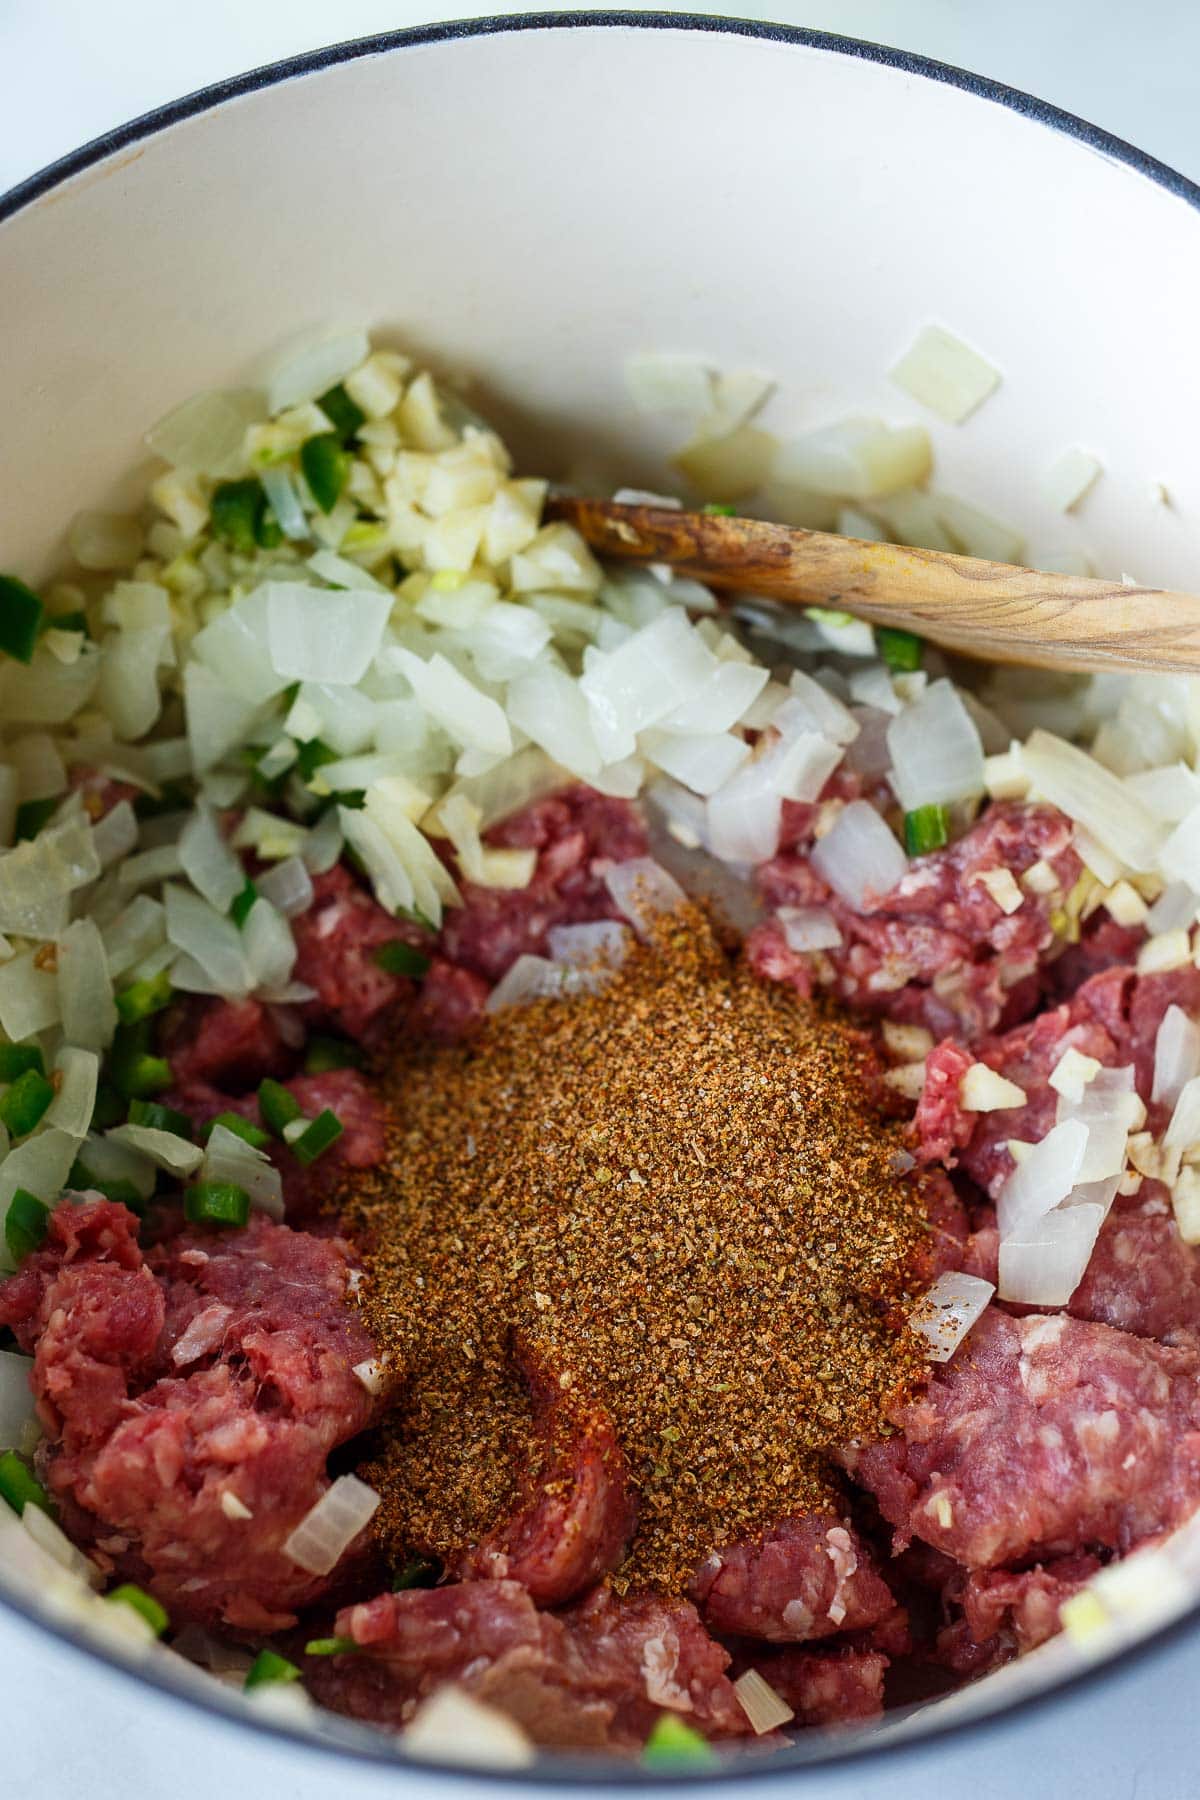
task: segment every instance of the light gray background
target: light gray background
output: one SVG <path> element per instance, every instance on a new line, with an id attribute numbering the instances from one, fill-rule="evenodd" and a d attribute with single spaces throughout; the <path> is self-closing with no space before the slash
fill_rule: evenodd
<path id="1" fill-rule="evenodd" d="M 433 14 L 418 0 L 124 0 L 0 0 L 0 191 L 94 135 L 188 91 L 262 63 L 334 41 L 446 16 L 483 15 L 495 7 L 463 0 Z M 477 1784 L 414 1783 L 341 1766 L 233 1731 L 146 1694 L 0 1614 L 0 1785 L 19 1800 L 260 1800 L 383 1800 L 384 1795 L 503 1793 Z M 1101 124 L 1195 178 L 1200 178 L 1200 9 L 1197 0 L 878 0 L 772 0 L 772 17 L 915 50 L 1006 81 Z M 929 1792 L 992 1800 L 1186 1800 L 1198 1787 L 1200 1648 L 1198 1641 L 1061 1701 L 988 1741 L 954 1740 L 890 1775 L 870 1763 L 857 1772 L 786 1784 L 802 1800 L 928 1800 Z M 1097 260 L 1121 252 L 1097 234 Z M 761 8 L 731 4 L 722 10 L 751 17 Z"/>

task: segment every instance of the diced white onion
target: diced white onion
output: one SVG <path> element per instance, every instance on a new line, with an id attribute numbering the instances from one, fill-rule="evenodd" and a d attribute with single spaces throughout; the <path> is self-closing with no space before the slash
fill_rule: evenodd
<path id="1" fill-rule="evenodd" d="M 235 924 L 198 895 L 170 882 L 164 887 L 167 938 L 197 963 L 215 983 L 217 992 L 231 996 L 246 995 L 251 985 L 241 934 Z"/>
<path id="2" fill-rule="evenodd" d="M 60 1079 L 58 1089 L 44 1116 L 45 1123 L 80 1139 L 86 1136 L 95 1105 L 99 1074 L 99 1056 L 95 1051 L 64 1045 L 56 1054 L 55 1067 Z"/>
<path id="3" fill-rule="evenodd" d="M 949 804 L 984 792 L 983 752 L 978 730 L 951 681 L 941 680 L 932 683 L 915 703 L 907 706 L 887 727 L 887 741 L 892 760 L 891 783 L 906 813 L 928 804 Z"/>
<path id="4" fill-rule="evenodd" d="M 1057 1208 L 1027 1222 L 1018 1235 L 1000 1239 L 997 1293 L 1001 1299 L 1028 1305 L 1056 1307 L 1067 1305 L 1086 1271 L 1104 1216 L 1103 1206 L 1086 1203 Z"/>
<path id="5" fill-rule="evenodd" d="M 1129 793 L 1123 782 L 1081 749 L 1040 728 L 1035 729 L 1022 748 L 1022 763 L 1038 795 L 1056 806 L 1084 827 L 1124 865 L 1135 870 L 1153 869 L 1162 839 L 1162 828 Z"/>
<path id="6" fill-rule="evenodd" d="M 747 1669 L 733 1684 L 733 1691 L 755 1734 L 760 1735 L 776 1730 L 794 1717 L 794 1710 L 770 1684 L 755 1669 Z"/>
<path id="7" fill-rule="evenodd" d="M 35 953 L 31 952 L 0 963 L 0 1027 L 12 1042 L 24 1041 L 59 1021 L 59 998 L 56 972 L 40 967 L 34 960 Z"/>
<path id="8" fill-rule="evenodd" d="M 724 785 L 750 758 L 750 746 L 743 740 L 729 733 L 711 734 L 686 734 L 652 730 L 641 735 L 639 748 L 647 759 L 690 790 L 702 796 L 711 795 Z"/>
<path id="9" fill-rule="evenodd" d="M 507 1714 L 480 1701 L 453 1684 L 442 1685 L 420 1703 L 403 1733 L 404 1750 L 415 1758 L 431 1762 L 489 1769 L 516 1769 L 531 1766 L 536 1760 L 536 1748 L 518 1723 Z"/>
<path id="10" fill-rule="evenodd" d="M 221 677 L 194 656 L 186 664 L 183 675 L 183 686 L 188 740 L 196 771 L 202 772 L 212 767 L 244 740 L 257 711 L 257 704 L 229 688 Z"/>
<path id="11" fill-rule="evenodd" d="M 308 868 L 300 856 L 293 856 L 283 860 L 255 880 L 259 894 L 288 919 L 306 912 L 313 902 L 314 890 Z"/>
<path id="12" fill-rule="evenodd" d="M 203 1180 L 235 1183 L 246 1191 L 253 1206 L 277 1221 L 284 1217 L 284 1203 L 281 1176 L 266 1153 L 254 1147 L 223 1125 L 214 1124 L 205 1147 L 200 1172 Z"/>
<path id="13" fill-rule="evenodd" d="M 815 846 L 810 859 L 819 876 L 844 900 L 859 910 L 883 899 L 908 873 L 908 858 L 878 811 L 866 801 L 853 801 L 841 810 L 829 831 Z"/>
<path id="14" fill-rule="evenodd" d="M 781 444 L 772 466 L 772 479 L 816 494 L 865 501 L 918 485 L 929 475 L 932 453 L 928 432 L 919 425 L 892 428 L 875 418 L 849 418 L 812 433 Z"/>
<path id="15" fill-rule="evenodd" d="M 105 1134 L 109 1141 L 141 1153 L 157 1166 L 174 1175 L 188 1175 L 198 1168 L 204 1156 L 203 1148 L 172 1132 L 154 1127 L 126 1124 L 112 1129 Z"/>
<path id="16" fill-rule="evenodd" d="M 232 838 L 232 843 L 235 849 L 252 849 L 260 859 L 272 861 L 282 861 L 303 853 L 307 844 L 308 834 L 305 827 L 281 815 L 250 806 L 244 814 Z"/>
<path id="17" fill-rule="evenodd" d="M 148 1199 L 154 1190 L 157 1178 L 155 1165 L 145 1153 L 126 1144 L 116 1142 L 109 1136 L 90 1135 L 78 1149 L 79 1160 L 93 1179 L 106 1182 L 128 1180 L 143 1199 Z"/>
<path id="18" fill-rule="evenodd" d="M 1042 1215 L 1065 1199 L 1080 1178 L 1088 1143 L 1088 1128 L 1078 1120 L 1067 1120 L 1058 1124 L 1039 1142 L 1006 1179 L 997 1196 L 997 1219 L 1002 1240 L 1039 1221 Z"/>
<path id="19" fill-rule="evenodd" d="M 1006 563 L 1019 563 L 1023 561 L 1025 550 L 1024 540 L 1018 531 L 978 508 L 954 496 L 938 494 L 932 497 L 936 515 L 962 553 L 974 557 Z"/>
<path id="20" fill-rule="evenodd" d="M 1021 1107 L 1026 1103 L 1027 1095 L 1023 1089 L 982 1062 L 975 1062 L 967 1070 L 960 1081 L 959 1100 L 962 1110 L 980 1113 Z"/>
<path id="21" fill-rule="evenodd" d="M 135 812 L 127 800 L 122 800 L 108 811 L 92 828 L 93 844 L 101 867 L 106 868 L 129 854 L 137 844 L 139 828 Z"/>
<path id="22" fill-rule="evenodd" d="M 293 541 L 301 541 L 309 536 L 309 525 L 296 485 L 291 475 L 286 469 L 276 466 L 260 470 L 260 479 L 270 507 L 285 537 Z"/>
<path id="23" fill-rule="evenodd" d="M 485 1010 L 489 1013 L 499 1012 L 507 1007 L 526 1004 L 536 999 L 560 996 L 564 990 L 565 969 L 561 963 L 531 954 L 521 954 L 513 963 L 489 995 Z"/>
<path id="24" fill-rule="evenodd" d="M 254 990 L 270 995 L 286 986 L 292 974 L 297 954 L 296 946 L 288 921 L 269 901 L 261 896 L 254 901 L 242 925 L 241 932 L 245 962 Z"/>
<path id="25" fill-rule="evenodd" d="M 79 812 L 43 829 L 36 837 L 0 854 L 0 932 L 38 938 L 54 937 L 67 923 L 66 906 L 71 895 L 101 874 L 101 868 L 89 820 Z"/>
<path id="26" fill-rule="evenodd" d="M 1043 500 L 1056 511 L 1070 511 L 1092 486 L 1101 472 L 1102 465 L 1096 457 L 1074 446 L 1064 451 L 1042 477 L 1039 484 Z"/>
<path id="27" fill-rule="evenodd" d="M 414 904 L 414 889 L 411 877 L 403 861 L 378 825 L 361 810 L 338 807 L 338 819 L 345 841 L 361 859 L 371 880 L 376 897 L 389 913 L 412 910 Z"/>
<path id="28" fill-rule="evenodd" d="M 21 1516 L 22 1527 L 35 1544 L 64 1569 L 92 1588 L 98 1589 L 104 1585 L 105 1577 L 99 1567 L 73 1544 L 59 1525 L 39 1506 L 27 1504 Z"/>
<path id="29" fill-rule="evenodd" d="M 912 1329 L 927 1338 L 929 1343 L 928 1358 L 931 1362 L 947 1362 L 986 1308 L 996 1290 L 991 1283 L 963 1272 L 946 1271 L 935 1279 L 910 1318 Z"/>
<path id="30" fill-rule="evenodd" d="M 843 942 L 842 934 L 833 916 L 827 909 L 819 907 L 800 908 L 792 907 L 781 907 L 776 914 L 789 948 L 801 954 L 835 948 Z"/>
<path id="31" fill-rule="evenodd" d="M 310 334 L 292 346 L 271 365 L 266 384 L 266 410 L 272 414 L 315 400 L 339 383 L 370 356 L 370 343 L 366 331 L 359 327 Z"/>
<path id="32" fill-rule="evenodd" d="M 284 684 L 296 680 L 352 685 L 361 680 L 378 651 L 392 606 L 392 595 L 354 590 L 318 589 L 296 583 L 272 582 L 257 590 L 265 597 L 267 612 L 267 640 L 271 663 Z"/>
<path id="33" fill-rule="evenodd" d="M 911 347 L 890 372 L 894 382 L 949 423 L 962 423 L 999 384 L 1000 374 L 970 347 L 941 327 L 929 326 L 921 331 Z"/>
<path id="34" fill-rule="evenodd" d="M 79 1146 L 75 1136 L 56 1128 L 49 1128 L 26 1139 L 10 1150 L 0 1166 L 0 1213 L 5 1212 L 17 1188 L 25 1188 L 45 1204 L 52 1205 L 60 1198 Z"/>
<path id="35" fill-rule="evenodd" d="M 81 568 L 97 571 L 114 571 L 126 569 L 136 563 L 142 552 L 143 532 L 137 520 L 127 515 L 88 511 L 76 513 L 68 526 L 67 543 L 72 556 Z"/>
<path id="36" fill-rule="evenodd" d="M 100 1051 L 111 1042 L 118 1021 L 113 986 L 107 963 L 102 936 L 93 919 L 85 918 L 73 922 L 57 939 L 57 975 L 60 1016 L 65 1036 L 70 1043 L 85 1049 Z"/>
<path id="37" fill-rule="evenodd" d="M 211 806 L 201 799 L 178 839 L 181 868 L 201 896 L 221 913 L 226 913 L 244 886 L 246 878 L 242 866 L 225 841 Z"/>
<path id="38" fill-rule="evenodd" d="M 284 1541 L 283 1552 L 297 1565 L 313 1574 L 324 1575 L 330 1573 L 344 1552 L 369 1522 L 380 1503 L 380 1495 L 354 1475 L 342 1475 L 336 1479 Z"/>
<path id="39" fill-rule="evenodd" d="M 1062 1053 L 1048 1078 L 1048 1085 L 1068 1102 L 1079 1104 L 1084 1101 L 1084 1090 L 1100 1073 L 1101 1065 L 1097 1059 L 1083 1055 L 1074 1046 L 1068 1046 Z"/>
<path id="40" fill-rule="evenodd" d="M 547 663 L 513 681 L 509 686 L 506 705 L 511 722 L 559 764 L 585 780 L 599 772 L 602 760 L 592 730 L 587 701 L 578 683 L 563 670 Z"/>
<path id="41" fill-rule="evenodd" d="M 595 650 L 585 652 L 584 672 L 579 685 L 590 708 L 601 754 L 609 761 L 617 761 L 633 753 L 637 732 L 657 723 L 683 704 L 699 696 L 715 672 L 716 659 L 681 608 L 669 608 L 616 649 L 606 654 Z"/>
<path id="42" fill-rule="evenodd" d="M 1162 1141 L 1165 1147 L 1183 1150 L 1200 1141 L 1200 1075 L 1185 1081 L 1180 1091 Z"/>
<path id="43" fill-rule="evenodd" d="M 712 374 L 702 360 L 695 356 L 658 353 L 638 353 L 628 358 L 624 366 L 625 385 L 637 410 L 644 413 L 675 412 L 699 415 L 708 411 L 713 402 Z"/>
<path id="44" fill-rule="evenodd" d="M 323 549 L 308 558 L 308 567 L 324 581 L 335 587 L 354 590 L 362 589 L 378 594 L 388 591 L 365 568 L 327 549 Z"/>
<path id="45" fill-rule="evenodd" d="M 439 652 L 427 661 L 406 649 L 399 646 L 389 653 L 393 665 L 408 678 L 420 703 L 456 743 L 497 755 L 509 755 L 513 747 L 510 727 L 501 707 L 472 684 Z"/>
<path id="46" fill-rule="evenodd" d="M 264 419 L 267 408 L 263 395 L 256 391 L 213 391 L 196 394 L 171 411 L 146 433 L 145 442 L 156 455 L 177 467 L 220 479 L 241 473 L 246 428 Z"/>
<path id="47" fill-rule="evenodd" d="M 23 1442 L 25 1432 L 34 1416 L 34 1401 L 30 1381 L 34 1359 L 8 1350 L 0 1350 L 0 1451 L 14 1449 Z"/>
<path id="48" fill-rule="evenodd" d="M 674 911 L 686 904 L 686 894 L 670 874 L 652 859 L 643 857 L 612 865 L 605 873 L 605 885 L 614 903 L 639 934 L 645 937 L 655 916 Z"/>

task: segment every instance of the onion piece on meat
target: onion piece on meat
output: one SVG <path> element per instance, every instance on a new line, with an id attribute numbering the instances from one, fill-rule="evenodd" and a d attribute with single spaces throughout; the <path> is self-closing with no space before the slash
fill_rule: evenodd
<path id="1" fill-rule="evenodd" d="M 314 895 L 312 880 L 305 862 L 300 856 L 292 856 L 278 863 L 264 874 L 258 877 L 256 883 L 260 897 L 266 900 L 286 918 L 292 918 L 306 912 L 311 905 Z"/>
<path id="2" fill-rule="evenodd" d="M 200 1173 L 204 1181 L 230 1182 L 244 1189 L 253 1206 L 278 1222 L 285 1214 L 281 1176 L 266 1153 L 254 1147 L 223 1125 L 214 1123 L 205 1148 Z"/>
<path id="3" fill-rule="evenodd" d="M 101 866 L 106 868 L 131 852 L 138 842 L 139 828 L 133 808 L 127 800 L 122 800 L 92 827 L 93 844 Z"/>
<path id="4" fill-rule="evenodd" d="M 536 999 L 559 996 L 563 991 L 564 969 L 561 964 L 535 955 L 523 954 L 517 958 L 489 995 L 485 1009 L 490 1014 L 510 1006 L 524 1004 Z"/>
<path id="5" fill-rule="evenodd" d="M 1055 805 L 1089 832 L 1121 863 L 1134 871 L 1155 869 L 1164 829 L 1126 789 L 1124 782 L 1081 749 L 1042 729 L 1035 729 L 1022 748 L 1022 763 L 1037 795 Z"/>
<path id="6" fill-rule="evenodd" d="M 757 1670 L 748 1669 L 733 1683 L 733 1691 L 755 1734 L 760 1736 L 780 1727 L 795 1717 L 794 1710 Z"/>
<path id="7" fill-rule="evenodd" d="M 527 1767 L 536 1760 L 536 1749 L 518 1723 L 506 1714 L 475 1699 L 456 1685 L 443 1685 L 419 1705 L 403 1734 L 405 1751 L 427 1761 L 494 1769 Z"/>
<path id="8" fill-rule="evenodd" d="M 776 916 L 782 928 L 788 947 L 800 954 L 835 948 L 843 942 L 842 933 L 833 916 L 826 908 L 818 907 L 799 908 L 786 906 L 778 909 Z"/>
<path id="9" fill-rule="evenodd" d="M 92 918 L 82 918 L 70 924 L 57 940 L 57 974 L 60 1016 L 67 1041 L 85 1049 L 100 1051 L 112 1041 L 118 1017 L 100 929 Z"/>
<path id="10" fill-rule="evenodd" d="M 1200 1025 L 1179 1006 L 1172 1003 L 1164 1014 L 1156 1036 L 1152 1096 L 1154 1103 L 1173 1107 L 1186 1084 L 1200 1074 Z"/>
<path id="11" fill-rule="evenodd" d="M 659 914 L 673 911 L 686 904 L 686 894 L 670 874 L 652 859 L 643 857 L 613 865 L 605 874 L 605 884 L 613 901 L 639 934 L 645 936 L 654 917 Z"/>
<path id="12" fill-rule="evenodd" d="M 34 1403 L 30 1380 L 34 1358 L 0 1349 L 0 1450 L 14 1449 L 23 1443 L 26 1430 L 34 1416 Z"/>
<path id="13" fill-rule="evenodd" d="M 44 1116 L 45 1123 L 80 1139 L 86 1136 L 95 1105 L 99 1076 L 100 1059 L 96 1051 L 64 1045 L 55 1057 L 55 1070 L 60 1079 L 58 1089 Z"/>
<path id="14" fill-rule="evenodd" d="M 982 794 L 985 786 L 983 749 L 977 726 L 950 680 L 935 681 L 918 699 L 893 718 L 886 731 L 892 762 L 890 781 L 906 813 L 929 804 L 947 804 Z"/>
<path id="15" fill-rule="evenodd" d="M 1106 1210 L 1099 1204 L 1083 1203 L 1054 1208 L 1039 1219 L 1028 1221 L 1016 1235 L 1000 1238 L 997 1293 L 1001 1299 L 1028 1305 L 1057 1307 L 1067 1305 L 1084 1275 Z"/>
<path id="16" fill-rule="evenodd" d="M 812 866 L 840 897 L 858 910 L 884 898 L 904 877 L 909 868 L 908 858 L 880 814 L 868 801 L 853 801 L 842 809 L 828 833 L 815 845 L 811 857 Z"/>
<path id="17" fill-rule="evenodd" d="M 1006 1180 L 997 1197 L 997 1217 L 1002 1240 L 1022 1230 L 1065 1199 L 1080 1178 L 1088 1145 L 1088 1129 L 1078 1118 L 1057 1124 L 1029 1153 Z"/>
<path id="18" fill-rule="evenodd" d="M 930 1361 L 943 1362 L 948 1360 L 982 1314 L 996 1291 L 991 1283 L 963 1272 L 947 1271 L 937 1277 L 910 1317 L 911 1328 L 928 1339 L 930 1348 L 927 1354 Z"/>
<path id="19" fill-rule="evenodd" d="M 370 1521 L 380 1503 L 380 1495 L 354 1475 L 342 1475 L 337 1478 L 288 1536 L 282 1547 L 285 1554 L 300 1567 L 313 1574 L 326 1575 L 332 1570 L 346 1549 Z"/>
<path id="20" fill-rule="evenodd" d="M 202 1148 L 173 1132 L 154 1127 L 126 1124 L 112 1129 L 105 1134 L 108 1140 L 142 1153 L 159 1167 L 174 1175 L 186 1175 L 192 1173 L 201 1163 L 204 1153 Z"/>

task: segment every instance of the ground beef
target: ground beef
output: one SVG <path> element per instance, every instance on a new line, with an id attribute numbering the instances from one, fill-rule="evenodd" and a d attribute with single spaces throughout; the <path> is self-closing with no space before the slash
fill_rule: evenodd
<path id="1" fill-rule="evenodd" d="M 784 1650 L 768 1657 L 754 1657 L 753 1664 L 795 1712 L 795 1725 L 802 1727 L 832 1727 L 864 1722 L 879 1716 L 883 1712 L 885 1676 L 890 1659 L 880 1651 L 849 1647 L 824 1651 Z"/>
<path id="2" fill-rule="evenodd" d="M 783 1521 L 752 1542 L 729 1544 L 712 1553 L 698 1571 L 689 1591 L 710 1629 L 723 1634 L 786 1642 L 801 1642 L 871 1626 L 895 1610 L 895 1597 L 878 1569 L 873 1554 L 853 1527 L 833 1516 L 809 1515 Z"/>
<path id="3" fill-rule="evenodd" d="M 516 1580 L 541 1605 L 558 1605 L 576 1597 L 619 1564 L 634 1530 L 636 1510 L 627 1464 L 606 1409 L 565 1389 L 525 1351 L 520 1360 L 530 1385 L 542 1454 L 531 1454 L 515 1511 L 500 1527 L 453 1561 L 452 1573 L 460 1580 Z"/>
<path id="4" fill-rule="evenodd" d="M 295 1052 L 283 1038 L 275 1010 L 253 999 L 234 1001 L 189 996 L 170 1007 L 159 1032 L 159 1049 L 169 1059 L 174 1083 L 181 1091 L 203 1084 L 235 1093 L 257 1087 L 264 1078 L 285 1076 L 295 1066 Z"/>
<path id="5" fill-rule="evenodd" d="M 990 1568 L 1043 1555 L 1066 1555 L 1097 1546 L 1120 1551 L 1181 1521 L 1200 1500 L 1200 1358 L 1194 1350 L 1166 1348 L 1107 1326 L 1060 1316 L 1017 1319 L 991 1308 L 949 1364 L 934 1368 L 928 1392 L 896 1416 L 903 1436 L 841 1455 L 853 1478 L 873 1494 L 901 1549 L 916 1536 L 971 1568 Z"/>
<path id="6" fill-rule="evenodd" d="M 255 1217 L 244 1231 L 206 1234 L 183 1230 L 143 1256 L 136 1242 L 137 1221 L 124 1208 L 98 1200 L 54 1209 L 48 1241 L 0 1291 L 0 1318 L 34 1354 L 33 1384 L 47 1439 L 41 1457 L 42 1473 L 76 1538 L 94 1547 L 114 1570 L 153 1588 L 175 1620 L 267 1631 L 291 1625 L 298 1611 L 330 1591 L 331 1579 L 309 1575 L 286 1558 L 281 1543 L 326 1488 L 327 1454 L 370 1423 L 374 1405 L 351 1368 L 372 1354 L 371 1342 L 346 1296 L 350 1250 L 337 1239 L 317 1239 Z"/>
<path id="7" fill-rule="evenodd" d="M 375 957 L 382 946 L 402 942 L 428 955 L 435 940 L 421 927 L 391 916 L 341 863 L 314 878 L 314 897 L 310 907 L 291 922 L 298 953 L 293 979 L 316 989 L 316 998 L 305 1007 L 306 1015 L 315 1028 L 332 1028 L 359 1042 L 375 1042 L 385 1033 L 393 1010 L 414 997 L 415 982 L 381 968 Z"/>
<path id="8" fill-rule="evenodd" d="M 769 920 L 749 937 L 747 954 L 765 978 L 789 981 L 803 994 L 816 982 L 850 1007 L 972 1041 L 1031 1010 L 1039 995 L 1038 968 L 1061 946 L 1050 920 L 1081 871 L 1069 819 L 1052 807 L 1004 801 L 991 805 L 970 830 L 945 849 L 916 860 L 897 888 L 859 913 L 830 893 L 802 854 L 790 851 L 763 866 L 757 876 L 765 898 L 774 906 L 826 906 L 834 915 L 844 939 L 838 948 L 809 955 L 789 951 L 779 923 Z M 1050 896 L 1026 892 L 1020 909 L 1007 915 L 981 881 L 984 874 L 1007 869 L 1017 876 L 1041 859 L 1049 863 L 1060 885 Z"/>
<path id="9" fill-rule="evenodd" d="M 1067 1557 L 1020 1572 L 984 1570 L 957 1573 L 946 1589 L 944 1598 L 950 1610 L 961 1615 L 938 1633 L 934 1658 L 960 1675 L 977 1675 L 1047 1641 L 1061 1629 L 1061 1606 L 1102 1567 L 1097 1557 L 1085 1554 Z"/>
<path id="10" fill-rule="evenodd" d="M 310 1662 L 307 1678 L 316 1699 L 335 1710 L 396 1728 L 406 1722 L 419 1699 L 447 1681 L 456 1681 L 476 1697 L 510 1713 L 536 1741 L 549 1747 L 640 1748 L 662 1710 L 673 1711 L 710 1737 L 744 1736 L 749 1728 L 726 1673 L 729 1654 L 708 1635 L 691 1605 L 648 1597 L 620 1601 L 602 1588 L 581 1604 L 557 1615 L 537 1611 L 525 1588 L 513 1581 L 483 1581 L 387 1595 L 342 1610 L 334 1629 L 360 1644 L 360 1653 Z"/>

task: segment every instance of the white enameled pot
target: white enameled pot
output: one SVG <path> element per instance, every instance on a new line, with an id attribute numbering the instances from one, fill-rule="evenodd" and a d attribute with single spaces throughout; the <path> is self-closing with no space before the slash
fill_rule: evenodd
<path id="1" fill-rule="evenodd" d="M 0 564 L 36 581 L 62 557 L 62 528 L 76 510 L 132 498 L 145 471 L 142 430 L 196 389 L 251 379 L 261 354 L 314 325 L 363 322 L 468 383 L 532 472 L 593 471 L 652 485 L 672 438 L 633 413 L 620 379 L 622 360 L 637 349 L 700 351 L 718 365 L 759 367 L 779 380 L 766 423 L 786 432 L 859 411 L 901 421 L 922 415 L 885 375 L 923 324 L 943 323 L 1001 369 L 1000 389 L 964 427 L 932 421 L 940 485 L 1021 528 L 1035 560 L 1082 550 L 1100 569 L 1185 588 L 1199 583 L 1200 461 L 1191 438 L 1198 388 L 1195 319 L 1200 280 L 1200 189 L 1100 132 L 996 85 L 890 51 L 767 25 L 646 15 L 511 18 L 429 29 L 317 53 L 195 96 L 93 144 L 0 202 Z M 966 1735 L 1020 1756 L 1047 1692 L 1074 1730 L 1100 1679 L 1114 1702 L 1131 1691 L 1130 1651 L 1101 1665 L 1062 1640 L 972 1689 L 873 1733 L 801 1738 L 793 1753 L 745 1766 L 741 1779 L 788 1771 L 807 1793 L 889 1793 L 900 1768 L 953 1766 Z M 1099 457 L 1105 473 L 1070 518 L 1047 508 L 1038 477 L 1063 449 L 1078 445 Z M 324 1747 L 346 1756 L 394 1758 L 395 1748 L 365 1732 L 322 1727 Z M 1158 1634 L 1142 1663 L 1177 1666 L 1193 1635 L 1186 1618 Z M 141 1678 L 196 1699 L 188 1673 L 144 1662 Z M 233 1716 L 239 1702 L 199 1700 Z"/>

